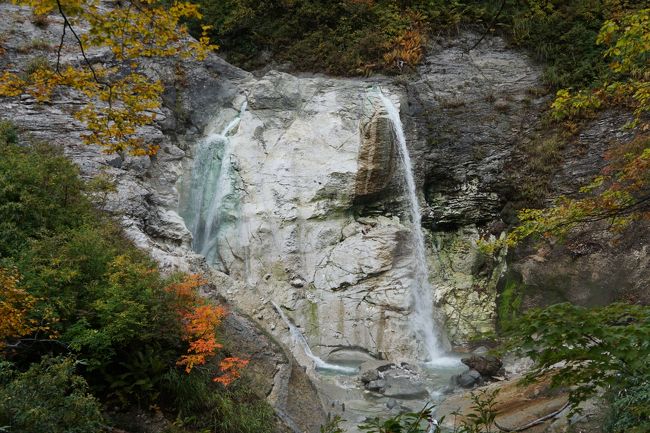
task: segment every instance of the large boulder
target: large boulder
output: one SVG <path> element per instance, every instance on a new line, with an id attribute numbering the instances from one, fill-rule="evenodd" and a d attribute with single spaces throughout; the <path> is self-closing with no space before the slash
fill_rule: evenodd
<path id="1" fill-rule="evenodd" d="M 473 354 L 472 356 L 462 358 L 461 362 L 466 365 L 471 369 L 477 371 L 480 375 L 488 377 L 495 376 L 499 374 L 503 366 L 503 362 L 497 357 L 490 355 Z"/>
<path id="2" fill-rule="evenodd" d="M 371 361 L 362 365 L 361 368 L 360 380 L 366 390 L 391 398 L 405 400 L 409 400 L 427 398 L 429 394 L 419 374 L 409 365 L 403 362 L 399 365 L 378 361 Z"/>

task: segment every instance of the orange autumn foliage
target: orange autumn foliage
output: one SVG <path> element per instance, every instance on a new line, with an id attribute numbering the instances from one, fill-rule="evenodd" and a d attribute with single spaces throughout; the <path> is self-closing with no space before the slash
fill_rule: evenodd
<path id="1" fill-rule="evenodd" d="M 183 280 L 177 283 L 172 284 L 167 287 L 167 291 L 171 292 L 175 294 L 182 299 L 195 299 L 196 295 L 196 290 L 203 285 L 207 284 L 207 280 L 206 280 L 197 274 L 192 274 L 186 276 Z"/>
<path id="2" fill-rule="evenodd" d="M 229 357 L 223 359 L 220 363 L 220 368 L 224 375 L 214 378 L 213 381 L 221 383 L 225 386 L 227 386 L 240 377 L 242 369 L 250 362 L 247 360 L 235 357 Z"/>
<path id="3" fill-rule="evenodd" d="M 211 358 L 215 357 L 219 349 L 224 347 L 217 340 L 216 328 L 220 325 L 227 312 L 223 306 L 213 305 L 197 294 L 197 289 L 207 282 L 198 275 L 189 275 L 183 280 L 168 287 L 168 290 L 177 295 L 179 300 L 178 310 L 182 320 L 184 338 L 188 345 L 187 354 L 181 356 L 177 362 L 177 366 L 184 366 L 186 372 L 190 373 L 195 366 L 204 365 Z M 235 357 L 226 357 L 218 364 L 222 374 L 212 380 L 227 386 L 241 376 L 241 370 L 248 364 L 248 360 Z"/>
<path id="4" fill-rule="evenodd" d="M 410 23 L 409 28 L 403 31 L 385 47 L 389 50 L 383 55 L 384 64 L 388 67 L 397 67 L 400 71 L 405 66 L 414 67 L 421 62 L 424 54 L 424 50 L 427 39 L 427 30 L 426 18 L 422 13 L 410 11 L 408 14 L 408 19 Z"/>
<path id="5" fill-rule="evenodd" d="M 216 355 L 217 349 L 221 349 L 223 346 L 217 342 L 215 330 L 220 323 L 225 314 L 225 310 L 222 307 L 210 305 L 200 305 L 183 315 L 185 338 L 189 342 L 188 354 L 182 356 L 176 364 L 180 366 L 185 366 L 185 371 L 189 374 L 195 365 L 200 365 L 205 364 L 207 359 Z"/>

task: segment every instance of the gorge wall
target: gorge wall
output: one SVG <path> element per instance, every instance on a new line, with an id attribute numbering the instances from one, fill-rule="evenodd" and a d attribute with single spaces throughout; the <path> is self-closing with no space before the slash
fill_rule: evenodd
<path id="1" fill-rule="evenodd" d="M 503 257 L 486 258 L 476 248 L 480 228 L 498 218 L 505 199 L 498 194 L 505 181 L 504 166 L 525 130 L 521 125 L 533 121 L 544 101 L 530 97 L 529 89 L 538 84 L 539 72 L 522 53 L 510 51 L 503 40 L 494 37 L 476 51 L 464 52 L 475 36 L 468 34 L 434 48 L 414 81 L 402 86 L 387 79 L 353 80 L 301 77 L 272 71 L 259 78 L 250 77 L 237 84 L 239 92 L 226 107 L 213 104 L 215 116 L 205 128 L 218 132 L 241 115 L 231 134 L 208 143 L 217 149 L 207 171 L 200 140 L 189 151 L 180 182 L 180 215 L 197 225 L 214 224 L 214 243 L 207 255 L 212 266 L 237 281 L 226 296 L 272 331 L 282 326 L 270 305 L 271 299 L 283 306 L 308 340 L 314 352 L 328 360 L 375 358 L 421 358 L 422 349 L 413 338 L 409 318 L 413 303 L 409 290 L 414 262 L 403 174 L 387 115 L 378 97 L 380 91 L 390 95 L 402 108 L 426 222 L 430 276 L 452 343 L 457 345 L 494 328 L 496 285 L 505 268 Z M 211 172 L 227 192 L 220 197 L 219 211 L 212 210 L 215 188 L 204 189 L 208 176 L 193 177 L 192 171 Z"/>

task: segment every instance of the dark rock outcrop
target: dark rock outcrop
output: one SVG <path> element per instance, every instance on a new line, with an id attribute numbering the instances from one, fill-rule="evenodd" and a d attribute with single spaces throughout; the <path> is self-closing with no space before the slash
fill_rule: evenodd
<path id="1" fill-rule="evenodd" d="M 468 357 L 462 358 L 461 362 L 466 365 L 471 369 L 477 371 L 480 375 L 489 377 L 498 375 L 503 366 L 503 364 L 501 360 L 495 356 L 474 354 Z"/>

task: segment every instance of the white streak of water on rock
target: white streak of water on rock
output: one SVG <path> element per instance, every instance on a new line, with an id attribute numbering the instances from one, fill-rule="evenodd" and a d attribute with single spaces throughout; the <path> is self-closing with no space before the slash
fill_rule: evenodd
<path id="1" fill-rule="evenodd" d="M 305 338 L 302 334 L 293 324 L 286 315 L 279 305 L 274 302 L 270 302 L 288 327 L 292 338 L 296 344 L 300 345 L 304 352 L 313 362 L 316 370 L 326 370 L 344 374 L 354 374 L 358 372 L 358 368 L 349 367 L 327 363 L 317 356 L 313 354 Z"/>

